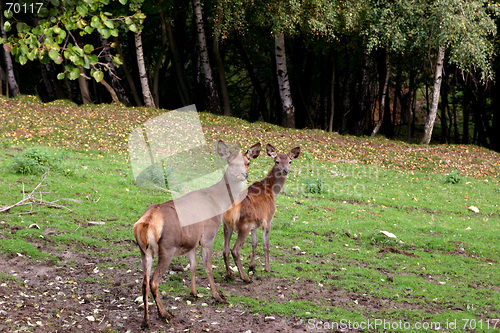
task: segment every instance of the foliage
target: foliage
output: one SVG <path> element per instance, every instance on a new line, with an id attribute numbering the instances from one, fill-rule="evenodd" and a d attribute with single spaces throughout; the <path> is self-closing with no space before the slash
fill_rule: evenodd
<path id="1" fill-rule="evenodd" d="M 50 169 L 57 169 L 60 165 L 64 154 L 55 155 L 48 150 L 38 147 L 33 147 L 25 150 L 21 153 L 15 156 L 11 164 L 11 172 L 15 173 L 28 174 L 30 175 L 39 174 L 46 172 Z"/>
<path id="2" fill-rule="evenodd" d="M 3 12 L 7 19 L 4 28 L 7 32 L 14 28 L 15 33 L 10 35 L 8 39 L 3 41 L 19 63 L 23 65 L 30 61 L 40 61 L 43 65 L 51 61 L 57 64 L 64 64 L 65 71 L 57 75 L 58 79 L 68 78 L 73 80 L 85 74 L 83 69 L 90 69 L 90 75 L 99 83 L 104 77 L 104 71 L 109 69 L 109 63 L 105 58 L 108 54 L 103 54 L 101 45 L 95 45 L 87 38 L 96 35 L 106 39 L 112 37 L 118 37 L 120 29 L 126 31 L 139 32 L 145 16 L 139 11 L 142 0 L 130 1 L 126 8 L 127 0 L 91 0 L 82 2 L 70 0 L 51 0 L 36 11 L 15 13 L 12 8 L 8 8 Z M 122 64 L 122 60 L 117 56 L 112 56 L 113 65 L 118 66 Z M 35 0 L 28 0 L 26 4 L 32 4 Z"/>
<path id="3" fill-rule="evenodd" d="M 307 178 L 305 181 L 305 192 L 311 194 L 320 194 L 325 192 L 324 181 L 321 177 L 317 179 Z"/>
<path id="4" fill-rule="evenodd" d="M 462 181 L 463 177 L 457 170 L 455 170 L 445 176 L 444 184 L 456 184 Z"/>

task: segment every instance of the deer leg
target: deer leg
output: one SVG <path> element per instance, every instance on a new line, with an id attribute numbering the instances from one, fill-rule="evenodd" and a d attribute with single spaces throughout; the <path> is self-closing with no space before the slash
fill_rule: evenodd
<path id="1" fill-rule="evenodd" d="M 196 256 L 196 248 L 193 249 L 193 250 L 187 253 L 187 257 L 188 257 L 190 263 L 191 279 L 190 295 L 192 296 L 196 296 L 197 295 L 196 282 L 195 275 L 197 267 Z"/>
<path id="2" fill-rule="evenodd" d="M 212 296 L 216 301 L 223 303 L 227 303 L 227 300 L 218 293 L 217 289 L 213 275 L 212 266 L 212 251 L 213 239 L 206 244 L 202 244 L 202 256 L 205 269 L 208 278 Z"/>
<path id="3" fill-rule="evenodd" d="M 155 301 L 160 317 L 164 318 L 168 320 L 172 319 L 173 315 L 169 311 L 164 308 L 161 300 L 161 296 L 159 291 L 159 287 L 161 276 L 165 273 L 168 268 L 173 257 L 175 252 L 174 248 L 164 251 L 160 246 L 158 257 L 158 261 L 157 265 L 150 282 L 151 291 L 154 297 Z"/>
<path id="4" fill-rule="evenodd" d="M 144 253 L 141 247 L 141 255 L 143 266 L 143 278 L 142 291 L 144 307 L 144 317 L 142 325 L 143 328 L 150 328 L 149 308 L 148 301 L 150 289 L 149 280 L 151 273 L 151 269 L 153 261 L 153 254 L 151 249 L 149 249 L 148 253 Z"/>
<path id="5" fill-rule="evenodd" d="M 247 237 L 250 232 L 250 230 L 246 229 L 242 229 L 238 234 L 238 236 L 234 246 L 231 252 L 238 268 L 239 273 L 242 280 L 248 283 L 252 282 L 244 270 L 241 261 L 241 249 Z"/>
<path id="6" fill-rule="evenodd" d="M 252 270 L 254 270 L 256 266 L 255 259 L 255 255 L 257 244 L 258 246 L 257 230 L 253 230 L 251 231 L 252 243 L 252 247 L 251 262 L 249 268 Z"/>
<path id="7" fill-rule="evenodd" d="M 224 223 L 224 245 L 223 254 L 226 270 L 226 278 L 231 279 L 233 279 L 233 275 L 231 270 L 230 267 L 229 262 L 230 242 L 233 231 L 233 228 L 229 226 Z"/>
<path id="8" fill-rule="evenodd" d="M 266 272 L 270 272 L 271 271 L 270 267 L 269 250 L 269 242 L 270 228 L 270 224 L 269 227 L 267 229 L 263 229 L 263 247 L 265 259 L 265 270 Z"/>

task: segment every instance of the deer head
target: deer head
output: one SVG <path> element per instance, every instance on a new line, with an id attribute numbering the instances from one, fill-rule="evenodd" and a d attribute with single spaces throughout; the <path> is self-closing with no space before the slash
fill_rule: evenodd
<path id="1" fill-rule="evenodd" d="M 273 170 L 279 175 L 287 176 L 289 174 L 292 160 L 298 158 L 300 154 L 300 147 L 296 147 L 292 149 L 288 154 L 278 154 L 276 150 L 269 142 L 266 146 L 266 151 L 268 156 L 272 157 L 275 163 Z"/>
<path id="2" fill-rule="evenodd" d="M 259 155 L 261 150 L 261 146 L 260 142 L 255 144 L 248 149 L 245 153 L 236 152 L 231 149 L 221 140 L 218 143 L 217 149 L 218 153 L 221 157 L 226 159 L 228 163 L 228 167 L 226 173 L 230 181 L 245 181 L 248 177 L 248 171 L 249 165 L 251 160 L 257 158 Z"/>

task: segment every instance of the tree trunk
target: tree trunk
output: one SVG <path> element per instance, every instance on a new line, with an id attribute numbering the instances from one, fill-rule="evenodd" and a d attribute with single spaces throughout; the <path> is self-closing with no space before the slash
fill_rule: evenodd
<path id="1" fill-rule="evenodd" d="M 5 59 L 6 69 L 7 82 L 6 95 L 9 96 L 9 88 L 12 93 L 12 96 L 15 96 L 21 93 L 14 74 L 14 69 L 10 51 L 7 46 L 7 44 L 4 44 L 3 47 Z M 0 28 L 3 39 L 7 40 L 8 37 L 6 31 L 3 29 L 4 25 L 4 14 L 3 10 L 2 1 L 0 1 Z"/>
<path id="2" fill-rule="evenodd" d="M 6 77 L 5 73 L 3 69 L 0 64 L 0 95 L 2 95 L 3 87 L 3 83 L 6 79 Z M 1 11 L 0 14 L 1 16 Z"/>
<path id="3" fill-rule="evenodd" d="M 132 95 L 137 106 L 143 106 L 143 104 L 141 99 L 136 88 L 134 80 L 126 63 L 120 44 L 119 39 L 115 36 L 114 40 L 116 47 L 117 50 L 120 56 L 123 61 L 122 67 L 126 78 L 130 88 Z"/>
<path id="4" fill-rule="evenodd" d="M 288 75 L 286 56 L 284 34 L 280 33 L 275 38 L 275 47 L 276 67 L 279 91 L 280 98 L 282 106 L 282 126 L 290 128 L 295 128 L 295 110 L 291 94 L 290 83 Z"/>
<path id="5" fill-rule="evenodd" d="M 361 65 L 361 69 L 359 73 L 359 77 L 357 83 L 357 94 L 354 96 L 351 95 L 353 111 L 348 120 L 348 124 L 350 133 L 356 136 L 360 136 L 364 134 L 366 123 L 367 113 L 369 113 L 371 101 L 369 97 L 369 70 L 370 58 L 366 48 L 362 49 Z"/>
<path id="6" fill-rule="evenodd" d="M 113 102 L 117 103 L 121 102 L 120 101 L 116 93 L 116 92 L 110 84 L 108 84 L 104 79 L 99 82 L 106 88 L 106 89 L 110 94 L 112 98 Z"/>
<path id="7" fill-rule="evenodd" d="M 90 94 L 88 86 L 87 79 L 85 75 L 85 70 L 83 67 L 79 67 L 81 73 L 78 79 L 79 88 L 81 93 L 82 99 L 83 104 L 94 104 L 90 96 Z"/>
<path id="8" fill-rule="evenodd" d="M 500 85 L 497 77 L 497 81 L 493 84 L 492 91 L 492 105 L 494 112 L 493 111 L 492 128 L 496 129 L 500 128 Z M 495 129 L 492 133 L 491 142 L 492 148 L 498 152 L 500 152 L 500 131 Z"/>
<path id="9" fill-rule="evenodd" d="M 448 76 L 444 75 L 443 76 L 442 84 L 441 105 L 441 135 L 440 142 L 442 143 L 446 143 L 449 141 L 448 132 L 448 119 L 447 114 L 449 110 L 448 95 L 449 88 L 448 81 Z"/>
<path id="10" fill-rule="evenodd" d="M 116 68 L 113 63 L 111 55 L 111 50 L 109 44 L 110 44 L 108 40 L 101 37 L 101 44 L 103 47 L 103 51 L 105 55 L 105 59 L 107 64 L 110 81 L 110 87 L 112 91 L 106 87 L 107 81 L 106 83 L 102 83 L 110 93 L 112 97 L 114 102 L 121 102 L 128 106 L 132 105 L 129 100 L 126 90 L 123 85 L 121 80 L 117 77 L 116 72 L 117 72 Z M 119 101 L 115 101 L 115 95 L 118 100 Z"/>
<path id="11" fill-rule="evenodd" d="M 420 144 L 429 144 L 431 140 L 434 123 L 436 118 L 441 86 L 443 65 L 444 64 L 445 48 L 444 46 L 439 46 L 436 60 L 436 64 L 433 91 L 431 105 L 425 124 L 424 133 L 421 139 Z"/>
<path id="12" fill-rule="evenodd" d="M 167 40 L 168 42 L 167 34 L 167 30 L 166 25 L 165 18 L 162 12 L 160 12 L 161 29 L 162 37 L 162 46 L 158 57 L 156 63 L 154 71 L 153 80 L 153 94 L 156 107 L 159 106 L 159 84 L 160 72 L 163 65 L 165 56 L 165 52 L 167 48 Z M 166 60 L 165 62 L 167 65 L 168 63 Z"/>
<path id="13" fill-rule="evenodd" d="M 175 76 L 177 82 L 177 86 L 182 103 L 186 106 L 191 104 L 191 100 L 187 86 L 183 68 L 177 45 L 174 37 L 172 25 L 170 19 L 165 20 L 166 25 L 169 48 L 173 60 Z"/>
<path id="14" fill-rule="evenodd" d="M 416 87 L 415 89 L 416 72 L 414 70 L 410 70 L 409 74 L 409 78 L 408 91 L 401 100 L 403 100 L 402 104 L 405 108 L 406 119 L 407 123 L 407 142 L 410 143 L 412 138 L 413 117 L 414 99 Z"/>
<path id="15" fill-rule="evenodd" d="M 237 33 L 234 40 L 235 44 L 241 57 L 243 63 L 249 76 L 253 86 L 258 99 L 257 104 L 257 112 L 249 114 L 249 120 L 252 122 L 259 120 L 259 115 L 261 114 L 264 121 L 269 122 L 270 121 L 268 113 L 268 109 L 266 96 L 264 91 L 262 88 L 260 80 L 255 72 L 254 66 L 252 64 L 241 42 L 241 37 Z"/>
<path id="16" fill-rule="evenodd" d="M 139 72 L 142 91 L 144 101 L 144 105 L 147 107 L 153 108 L 156 106 L 153 99 L 149 85 L 148 78 L 145 66 L 143 51 L 141 33 L 135 33 L 134 37 L 136 52 L 138 66 Z"/>
<path id="17" fill-rule="evenodd" d="M 336 66 L 335 59 L 333 59 L 332 62 L 332 75 L 331 79 L 330 100 L 330 110 L 328 128 L 328 132 L 333 132 L 334 113 L 335 107 L 335 84 Z"/>
<path id="18" fill-rule="evenodd" d="M 376 135 L 380 129 L 382 125 L 384 119 L 385 105 L 386 97 L 388 86 L 390 71 L 389 53 L 387 47 L 384 51 L 385 54 L 384 59 L 384 80 L 382 84 L 380 95 L 379 106 L 379 118 L 377 123 L 372 131 L 371 135 L 372 137 Z"/>
<path id="19" fill-rule="evenodd" d="M 226 76 L 222 59 L 220 52 L 219 43 L 219 37 L 217 34 L 214 38 L 213 42 L 214 54 L 216 59 L 219 76 L 219 79 L 223 101 L 224 108 L 223 113 L 226 116 L 230 116 L 231 113 L 229 97 L 226 81 Z"/>
<path id="20" fill-rule="evenodd" d="M 222 113 L 219 96 L 213 76 L 212 68 L 210 64 L 208 52 L 205 32 L 204 28 L 204 24 L 200 0 L 193 0 L 193 4 L 196 24 L 197 30 L 197 35 L 198 39 L 201 64 L 203 70 L 205 86 L 207 94 L 208 104 L 208 110 L 213 113 L 218 114 Z"/>

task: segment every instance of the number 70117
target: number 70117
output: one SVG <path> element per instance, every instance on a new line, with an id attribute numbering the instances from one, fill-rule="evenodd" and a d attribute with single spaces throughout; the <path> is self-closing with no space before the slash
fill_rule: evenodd
<path id="1" fill-rule="evenodd" d="M 30 13 L 39 13 L 42 8 L 44 3 L 35 3 L 27 4 L 25 3 L 23 4 L 11 2 L 6 2 L 7 8 L 7 12 L 14 13 L 14 14 L 25 13 L 23 14 Z"/>

